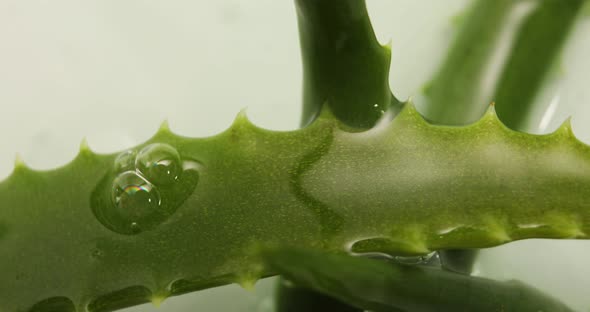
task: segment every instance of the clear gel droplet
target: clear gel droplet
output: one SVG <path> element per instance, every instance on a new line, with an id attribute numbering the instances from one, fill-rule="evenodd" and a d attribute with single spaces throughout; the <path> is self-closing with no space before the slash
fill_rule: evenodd
<path id="1" fill-rule="evenodd" d="M 109 229 L 120 234 L 134 235 L 154 229 L 167 221 L 195 191 L 200 178 L 201 172 L 206 168 L 199 162 L 192 159 L 181 159 L 177 151 L 167 144 L 156 143 L 144 147 L 135 157 L 132 151 L 123 153 L 116 158 L 114 168 L 121 170 L 128 167 L 131 159 L 132 168 L 123 172 L 113 171 L 106 174 L 91 194 L 91 208 L 98 221 Z"/>
<path id="2" fill-rule="evenodd" d="M 157 208 L 160 204 L 160 199 L 159 194 L 155 186 L 134 171 L 127 171 L 118 176 L 115 180 L 113 186 L 113 201 L 123 214 L 131 216 L 140 216 L 147 212 L 150 212 Z"/>
<path id="3" fill-rule="evenodd" d="M 156 187 L 143 177 L 134 171 L 127 171 L 117 176 L 113 183 L 112 192 L 112 202 L 115 208 L 114 213 L 119 220 L 127 224 L 130 231 L 136 233 L 142 221 L 157 213 L 161 203 L 160 195 Z"/>
<path id="4" fill-rule="evenodd" d="M 115 158 L 114 165 L 115 172 L 120 173 L 122 172 L 135 170 L 135 166 L 136 152 L 132 150 L 128 150 L 120 154 Z"/>
<path id="5" fill-rule="evenodd" d="M 154 143 L 143 148 L 138 154 L 135 161 L 135 168 L 152 183 L 158 186 L 169 185 L 177 181 L 182 173 L 182 165 L 180 156 L 176 149 L 169 145 L 160 143 Z"/>

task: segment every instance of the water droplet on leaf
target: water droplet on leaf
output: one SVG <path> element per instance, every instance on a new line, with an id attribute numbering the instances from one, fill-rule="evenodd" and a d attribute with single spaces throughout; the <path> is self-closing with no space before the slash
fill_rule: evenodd
<path id="1" fill-rule="evenodd" d="M 108 213 L 109 219 L 114 220 L 114 226 L 128 228 L 121 231 L 129 233 L 136 233 L 140 232 L 140 224 L 145 222 L 150 223 L 151 216 L 158 216 L 161 203 L 161 198 L 159 193 L 155 186 L 146 179 L 134 171 L 127 171 L 117 176 L 113 182 L 111 194 L 113 209 Z"/>
<path id="2" fill-rule="evenodd" d="M 120 173 L 126 171 L 128 171 L 135 170 L 135 166 L 136 152 L 132 150 L 128 150 L 120 154 L 115 158 L 114 165 L 115 172 Z"/>
<path id="3" fill-rule="evenodd" d="M 118 176 L 113 183 L 112 198 L 114 203 L 120 211 L 121 215 L 129 216 L 131 219 L 140 217 L 155 210 L 160 204 L 160 197 L 158 191 L 155 186 L 134 171 L 127 171 Z"/>
<path id="4" fill-rule="evenodd" d="M 115 171 L 108 172 L 96 187 L 91 196 L 91 204 L 92 210 L 98 221 L 106 227 L 115 232 L 129 235 L 138 234 L 152 229 L 169 219 L 193 193 L 198 183 L 201 172 L 205 167 L 197 161 L 190 159 L 182 160 L 179 154 L 174 148 L 166 144 L 156 143 L 146 146 L 136 155 L 131 151 L 123 153 L 116 158 L 114 166 Z M 125 169 L 131 169 L 122 172 L 116 171 Z"/>
<path id="5" fill-rule="evenodd" d="M 135 164 L 137 170 L 151 182 L 159 186 L 172 184 L 178 180 L 182 172 L 182 165 L 179 153 L 176 149 L 169 145 L 160 143 L 154 143 L 145 147 L 138 153 Z"/>

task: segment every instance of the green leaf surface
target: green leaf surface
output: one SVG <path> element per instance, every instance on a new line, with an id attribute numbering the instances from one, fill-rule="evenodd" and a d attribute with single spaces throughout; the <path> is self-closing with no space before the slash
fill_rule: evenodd
<path id="1" fill-rule="evenodd" d="M 535 101 L 541 87 L 557 61 L 558 54 L 585 0 L 562 1 L 558 0 L 540 0 L 528 1 L 500 0 L 494 1 L 480 0 L 473 3 L 472 7 L 462 14 L 459 33 L 446 59 L 426 91 L 429 100 L 422 106 L 422 110 L 431 122 L 448 125 L 462 125 L 470 123 L 478 119 L 490 102 L 495 101 L 500 119 L 512 129 L 527 131 L 526 122 L 533 105 L 545 104 Z M 477 250 L 450 250 L 439 253 L 444 267 L 456 272 L 470 273 L 477 254 Z"/>
<path id="2" fill-rule="evenodd" d="M 255 127 L 241 113 L 231 127 L 221 134 L 201 140 L 177 136 L 164 127 L 151 140 L 122 154 L 96 155 L 84 144 L 79 155 L 68 165 L 51 171 L 35 171 L 18 162 L 13 174 L 0 184 L 0 275 L 4 277 L 0 285 L 1 311 L 27 311 L 33 307 L 42 312 L 46 302 L 96 311 L 107 311 L 151 300 L 157 302 L 173 295 L 233 282 L 249 286 L 259 277 L 272 273 L 264 270 L 255 252 L 261 246 L 274 245 L 410 255 L 424 254 L 438 249 L 481 248 L 533 237 L 560 238 L 587 238 L 590 231 L 590 211 L 587 205 L 590 195 L 590 148 L 574 138 L 568 123 L 551 135 L 537 136 L 510 131 L 499 122 L 492 108 L 481 121 L 466 127 L 435 126 L 426 122 L 410 104 L 392 121 L 386 116 L 371 131 L 351 132 L 326 112 L 308 128 L 289 132 L 274 132 Z M 130 180 L 123 197 L 118 177 L 139 171 L 144 180 Z M 154 148 L 154 144 L 166 144 L 166 148 Z M 148 161 L 136 160 L 148 154 Z"/>
<path id="3" fill-rule="evenodd" d="M 531 312 L 545 311 L 560 312 L 573 311 L 562 303 L 531 287 L 517 281 L 502 282 L 454 273 L 434 268 L 402 265 L 387 261 L 379 261 L 346 255 L 307 250 L 280 249 L 266 253 L 266 262 L 270 268 L 301 285 L 337 298 L 343 301 L 361 308 L 377 312 L 388 312 L 411 311 L 418 312 L 433 311 L 471 311 L 494 312 L 498 311 Z"/>

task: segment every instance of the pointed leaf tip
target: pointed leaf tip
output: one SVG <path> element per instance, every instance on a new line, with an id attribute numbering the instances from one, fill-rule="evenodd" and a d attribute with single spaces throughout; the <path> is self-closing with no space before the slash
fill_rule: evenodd
<path id="1" fill-rule="evenodd" d="M 169 125 L 169 121 L 166 119 L 164 119 L 160 125 L 158 132 L 172 133 Z"/>
<path id="2" fill-rule="evenodd" d="M 497 116 L 496 108 L 495 107 L 496 103 L 495 102 L 491 102 L 488 107 L 486 111 L 486 114 L 490 114 L 496 116 Z"/>
<path id="3" fill-rule="evenodd" d="M 303 126 L 305 127 L 323 125 L 327 124 L 338 125 L 342 126 L 341 122 L 334 114 L 327 100 L 321 107 L 321 109 L 316 113 L 314 118 L 311 118 L 307 124 Z"/>
<path id="4" fill-rule="evenodd" d="M 390 38 L 386 43 L 381 46 L 386 50 L 387 53 L 391 55 L 392 48 L 392 44 L 393 40 Z"/>
<path id="5" fill-rule="evenodd" d="M 236 116 L 231 126 L 231 128 L 255 128 L 255 126 L 249 119 L 247 115 L 247 108 L 245 107 L 246 108 L 242 108 Z"/>
<path id="6" fill-rule="evenodd" d="M 394 122 L 397 120 L 406 121 L 419 125 L 430 124 L 420 113 L 417 109 L 413 101 L 412 97 L 410 97 L 399 114 L 394 120 Z"/>
<path id="7" fill-rule="evenodd" d="M 241 109 L 236 116 L 236 119 L 240 119 L 242 118 L 247 120 L 248 119 L 247 114 L 247 107 L 245 107 Z"/>
<path id="8" fill-rule="evenodd" d="M 161 305 L 167 298 L 166 296 L 155 296 L 151 298 L 151 302 L 155 307 L 159 308 Z"/>
<path id="9" fill-rule="evenodd" d="M 489 106 L 487 108 L 482 119 L 486 119 L 490 120 L 494 119 L 498 119 L 498 117 L 495 106 L 495 102 L 491 102 Z"/>
<path id="10" fill-rule="evenodd" d="M 20 169 L 26 169 L 27 167 L 27 166 L 22 157 L 19 153 L 16 153 L 14 163 L 14 171 L 16 171 Z"/>
<path id="11" fill-rule="evenodd" d="M 490 104 L 481 118 L 473 124 L 485 125 L 484 126 L 494 125 L 499 126 L 499 127 L 508 129 L 508 127 L 504 125 L 504 123 L 500 120 L 496 110 L 495 103 L 496 102 L 491 102 Z"/>
<path id="12" fill-rule="evenodd" d="M 573 132 L 572 124 L 571 122 L 572 118 L 570 115 L 569 117 L 565 119 L 563 123 L 554 131 L 554 134 L 558 135 L 562 135 L 566 137 L 571 137 L 575 138 L 575 136 Z"/>
<path id="13" fill-rule="evenodd" d="M 86 137 L 85 137 L 81 140 L 80 144 L 80 148 L 79 149 L 80 153 L 91 153 L 91 150 Z"/>
<path id="14" fill-rule="evenodd" d="M 243 280 L 238 282 L 238 285 L 242 288 L 247 291 L 252 292 L 255 290 L 255 287 L 257 280 Z"/>
<path id="15" fill-rule="evenodd" d="M 320 111 L 319 114 L 316 119 L 321 120 L 338 120 L 330 107 L 329 102 L 325 102 L 322 106 Z"/>
<path id="16" fill-rule="evenodd" d="M 11 175 L 12 176 L 16 175 L 17 173 L 21 173 L 21 174 L 28 171 L 32 171 L 32 169 L 27 165 L 22 157 L 19 153 L 16 153 L 15 156 L 14 163 L 14 167 L 12 172 Z"/>

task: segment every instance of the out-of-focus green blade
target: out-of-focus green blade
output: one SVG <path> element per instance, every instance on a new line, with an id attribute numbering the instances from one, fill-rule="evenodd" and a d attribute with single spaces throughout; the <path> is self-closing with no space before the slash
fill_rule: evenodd
<path id="1" fill-rule="evenodd" d="M 544 79 L 551 69 L 575 19 L 585 0 L 478 0 L 466 15 L 456 38 L 445 60 L 435 76 L 426 89 L 427 102 L 421 109 L 427 119 L 439 124 L 460 125 L 471 123 L 479 119 L 491 102 L 496 101 L 501 119 L 509 126 L 518 126 L 519 120 L 527 116 L 521 112 L 526 112 L 532 104 Z"/>
<path id="2" fill-rule="evenodd" d="M 303 311 L 308 312 L 325 312 L 329 311 L 348 312 L 358 312 L 363 310 L 341 302 L 334 298 L 322 293 L 319 293 L 310 289 L 298 286 L 287 280 L 281 279 L 280 283 L 277 286 L 276 312 L 299 312 Z"/>
<path id="3" fill-rule="evenodd" d="M 473 311 L 490 312 L 503 311 L 508 312 L 571 311 L 566 305 L 536 289 L 517 281 L 503 282 L 453 273 L 439 269 L 426 267 L 406 266 L 395 263 L 317 251 L 294 249 L 279 249 L 265 253 L 267 265 L 273 270 L 301 285 L 334 297 L 361 308 L 377 312 L 421 311 Z"/>
<path id="4" fill-rule="evenodd" d="M 547 107 L 550 103 L 540 103 L 536 100 L 544 84 L 549 76 L 558 74 L 559 57 L 563 44 L 567 38 L 581 9 L 586 1 L 582 0 L 544 0 L 535 2 L 535 6 L 529 16 L 523 24 L 520 30 L 516 35 L 515 42 L 509 57 L 497 82 L 497 87 L 492 99 L 496 102 L 496 108 L 500 119 L 510 128 L 522 131 L 527 131 L 529 117 L 533 107 L 541 105 Z"/>

